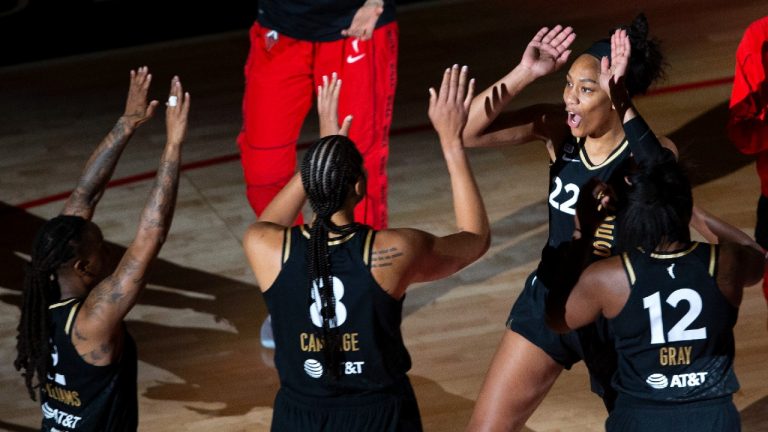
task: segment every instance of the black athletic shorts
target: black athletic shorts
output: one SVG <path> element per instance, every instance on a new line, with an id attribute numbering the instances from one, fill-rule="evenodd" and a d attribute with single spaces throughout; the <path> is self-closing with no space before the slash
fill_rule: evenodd
<path id="1" fill-rule="evenodd" d="M 640 400 L 623 394 L 618 396 L 615 409 L 610 414 L 605 424 L 607 432 L 645 432 L 649 431 L 658 432 L 741 432 L 740 416 L 730 396 L 704 401 L 681 403 L 677 403 L 670 401 L 656 402 Z"/>
<path id="2" fill-rule="evenodd" d="M 405 382 L 397 392 L 322 398 L 302 396 L 286 388 L 280 388 L 275 399 L 271 431 L 276 432 L 339 432 L 422 432 L 422 426 L 418 406 L 410 383 L 406 378 Z"/>
<path id="3" fill-rule="evenodd" d="M 579 361 L 584 360 L 590 374 L 592 391 L 602 397 L 608 411 L 612 410 L 616 395 L 611 385 L 611 379 L 617 368 L 617 358 L 606 320 L 601 317 L 595 323 L 565 334 L 559 334 L 547 326 L 545 316 L 545 303 L 548 289 L 534 272 L 527 279 L 523 290 L 513 306 L 506 324 L 509 329 L 519 334 L 544 351 L 554 360 L 568 370 Z"/>

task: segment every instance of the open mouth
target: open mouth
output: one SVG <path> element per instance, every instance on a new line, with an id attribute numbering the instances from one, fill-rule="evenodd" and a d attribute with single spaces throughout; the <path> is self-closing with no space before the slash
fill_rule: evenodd
<path id="1" fill-rule="evenodd" d="M 568 112 L 567 123 L 569 127 L 573 128 L 577 128 L 580 124 L 582 119 L 579 115 L 572 112 Z"/>

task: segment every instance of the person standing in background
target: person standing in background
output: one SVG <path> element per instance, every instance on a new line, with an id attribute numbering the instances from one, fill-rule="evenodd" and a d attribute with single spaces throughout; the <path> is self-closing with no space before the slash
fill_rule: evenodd
<path id="1" fill-rule="evenodd" d="M 386 166 L 388 155 L 388 139 L 396 82 L 398 35 L 394 0 L 261 0 L 258 17 L 250 31 L 251 48 L 245 67 L 245 90 L 243 104 L 243 127 L 237 139 L 244 171 L 248 200 L 256 215 L 260 215 L 272 199 L 287 183 L 294 173 L 296 161 L 296 146 L 301 126 L 312 104 L 314 90 L 322 84 L 321 78 L 336 73 L 345 84 L 345 89 L 339 101 L 339 111 L 357 118 L 349 134 L 363 156 L 368 184 L 365 197 L 355 210 L 355 220 L 381 230 L 387 227 L 387 189 Z"/>
<path id="2" fill-rule="evenodd" d="M 758 202 L 755 239 L 761 247 L 768 248 L 768 119 L 766 115 L 768 108 L 768 84 L 766 80 L 768 69 L 768 15 L 751 23 L 745 32 L 736 52 L 736 61 L 734 81 L 729 106 L 730 111 L 727 129 L 729 138 L 742 154 L 756 155 L 756 166 L 761 186 L 761 195 Z M 763 275 L 763 293 L 768 301 L 768 283 Z"/>

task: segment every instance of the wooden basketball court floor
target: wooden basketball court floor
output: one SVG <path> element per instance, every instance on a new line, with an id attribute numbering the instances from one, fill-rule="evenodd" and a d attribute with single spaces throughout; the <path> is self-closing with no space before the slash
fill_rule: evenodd
<path id="1" fill-rule="evenodd" d="M 130 68 L 146 64 L 154 75 L 152 96 L 164 101 L 171 76 L 178 73 L 193 98 L 190 128 L 183 156 L 188 165 L 182 176 L 174 224 L 142 298 L 126 321 L 139 346 L 139 387 L 141 431 L 263 431 L 269 428 L 272 400 L 279 384 L 271 360 L 272 352 L 259 346 L 258 329 L 266 309 L 241 251 L 240 237 L 253 217 L 245 199 L 235 140 L 239 129 L 243 65 L 249 44 L 244 31 L 0 69 L 0 196 L 3 233 L 0 240 L 0 429 L 25 432 L 39 426 L 40 407 L 27 398 L 22 379 L 12 366 L 23 265 L 36 227 L 59 212 L 63 201 L 47 199 L 70 189 L 89 153 L 122 112 Z M 486 0 L 482 1 L 435 1 L 399 10 L 401 32 L 399 76 L 389 163 L 391 226 L 414 226 L 437 233 L 446 233 L 453 225 L 448 179 L 438 142 L 426 119 L 427 87 L 437 84 L 443 68 L 454 63 L 469 64 L 482 89 L 515 65 L 526 43 L 539 27 L 559 23 L 573 25 L 579 36 L 574 46 L 577 54 L 619 22 L 629 22 L 642 9 L 650 19 L 652 33 L 661 39 L 669 65 L 667 78 L 654 93 L 636 101 L 655 131 L 669 136 L 677 143 L 694 179 L 697 203 L 751 234 L 759 188 L 752 161 L 735 153 L 724 132 L 735 48 L 747 24 L 768 12 L 764 1 L 696 0 L 519 2 Z M 547 159 L 542 145 L 533 143 L 518 147 L 471 150 L 471 160 L 492 221 L 492 248 L 479 262 L 448 280 L 413 287 L 407 296 L 403 332 L 414 362 L 411 374 L 427 431 L 459 431 L 464 429 L 492 355 L 503 332 L 508 311 L 537 259 L 546 237 Z M 162 111 L 133 137 L 113 178 L 126 181 L 107 190 L 94 219 L 118 250 L 131 240 L 151 181 L 140 175 L 154 170 L 165 138 Z M 737 327 L 737 372 L 743 388 L 734 397 L 748 431 L 768 430 L 768 339 L 766 335 L 766 305 L 757 286 L 747 291 Z M 533 431 L 599 431 L 606 416 L 599 399 L 590 393 L 583 365 L 564 373 L 526 426 Z M 564 71 L 534 84 L 519 97 L 518 105 L 561 99 Z M 316 118 L 309 116 L 300 141 L 305 142 L 317 136 Z"/>

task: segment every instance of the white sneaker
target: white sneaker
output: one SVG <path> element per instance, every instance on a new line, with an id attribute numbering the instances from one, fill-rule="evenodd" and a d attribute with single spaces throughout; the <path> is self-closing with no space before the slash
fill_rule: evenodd
<path id="1" fill-rule="evenodd" d="M 264 348 L 273 349 L 275 348 L 275 344 L 272 327 L 271 320 L 271 315 L 268 315 L 262 324 L 260 330 L 260 343 Z"/>

